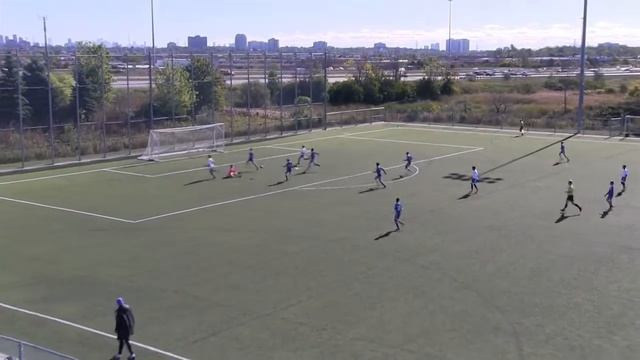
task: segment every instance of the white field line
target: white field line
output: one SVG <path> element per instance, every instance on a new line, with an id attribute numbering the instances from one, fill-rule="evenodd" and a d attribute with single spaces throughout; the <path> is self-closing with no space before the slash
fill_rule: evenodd
<path id="1" fill-rule="evenodd" d="M 301 151 L 301 149 L 294 148 L 290 147 L 286 147 L 274 145 L 272 146 L 264 146 L 267 148 L 279 149 L 283 150 L 292 151 Z"/>
<path id="2" fill-rule="evenodd" d="M 345 186 L 325 187 L 306 187 L 298 190 L 333 190 L 350 189 L 366 187 L 376 186 L 376 183 L 368 183 L 370 184 L 365 184 Z M 417 170 L 409 176 L 400 178 L 400 179 L 389 181 L 388 184 L 396 184 L 410 179 L 416 176 L 420 173 L 420 170 L 417 166 L 413 165 L 411 166 Z"/>
<path id="3" fill-rule="evenodd" d="M 88 170 L 84 171 L 68 173 L 54 175 L 39 177 L 25 179 L 9 181 L 4 182 L 0 182 L 0 185 L 6 185 L 18 183 L 28 182 L 58 178 L 91 173 L 98 172 L 110 169 L 111 168 L 101 169 Z"/>
<path id="4" fill-rule="evenodd" d="M 370 174 L 372 173 L 371 170 L 359 173 L 320 181 L 308 184 L 301 185 L 279 190 L 253 195 L 215 203 L 168 213 L 133 221 L 135 223 L 140 223 L 172 216 L 188 213 L 229 204 L 269 196 L 281 193 L 315 186 L 323 184 L 352 178 Z M 421 160 L 414 162 L 415 164 L 425 162 L 437 160 L 460 155 L 485 149 L 481 148 L 475 148 L 446 155 Z M 406 164 L 400 164 L 387 168 L 392 169 L 404 166 Z"/>
<path id="5" fill-rule="evenodd" d="M 135 221 L 105 215 L 72 209 L 56 206 L 49 205 L 28 201 L 16 199 L 5 197 L 0 196 L 0 200 L 3 200 L 11 202 L 40 207 L 68 212 L 78 214 L 90 216 L 116 221 L 128 223 L 135 223 Z"/>
<path id="6" fill-rule="evenodd" d="M 273 148 L 285 150 L 292 150 L 298 152 L 259 158 L 257 158 L 256 161 L 273 159 L 298 155 L 299 153 L 299 149 L 290 148 L 282 146 L 283 145 L 298 144 L 307 142 L 331 139 L 354 135 L 371 133 L 385 131 L 389 130 L 391 128 L 384 128 L 382 129 L 371 130 L 349 134 L 344 134 L 325 137 L 314 139 L 300 140 L 284 143 L 254 147 L 254 149 L 263 148 Z M 203 170 L 205 166 L 196 168 L 158 174 L 147 176 L 151 178 L 155 178 L 179 174 Z M 228 166 L 232 164 L 237 164 L 243 162 L 233 162 L 235 163 L 230 163 L 215 165 L 218 167 Z M 250 148 L 238 149 L 230 152 L 248 151 Z"/>
<path id="7" fill-rule="evenodd" d="M 59 323 L 59 324 L 66 325 L 81 330 L 98 335 L 112 339 L 117 339 L 114 335 L 68 321 L 51 316 L 28 310 L 3 303 L 0 303 L 0 307 L 25 314 L 44 319 Z M 130 341 L 133 345 L 170 358 L 180 360 L 189 360 L 188 358 L 171 353 L 154 347 L 133 341 Z"/>
<path id="8" fill-rule="evenodd" d="M 206 165 L 201 167 L 165 173 L 161 174 L 151 175 L 146 175 L 151 178 L 155 178 L 185 173 L 197 171 L 203 171 L 207 169 Z M 298 152 L 294 152 L 296 153 L 291 153 L 266 157 L 262 158 L 256 158 L 256 162 L 263 160 L 266 160 L 291 156 L 298 154 Z M 216 164 L 216 168 L 227 167 L 225 166 L 236 165 L 244 162 L 233 162 L 235 163 Z"/>
<path id="9" fill-rule="evenodd" d="M 489 136 L 513 137 L 518 132 L 515 130 L 474 128 L 466 127 L 458 127 L 468 130 L 456 130 L 456 127 L 441 125 L 417 124 L 410 124 L 391 122 L 387 124 L 399 125 L 396 127 L 391 127 L 386 129 L 391 130 L 404 130 L 408 129 L 412 130 L 438 132 L 451 133 L 469 134 Z M 640 142 L 634 139 L 627 139 L 623 141 L 617 140 L 613 141 L 611 137 L 596 135 L 577 135 L 568 141 L 575 142 L 584 142 L 588 143 L 632 145 L 639 146 Z M 571 133 L 533 132 L 529 132 L 548 136 L 525 135 L 524 138 L 541 139 L 547 140 L 554 138 L 563 138 L 572 135 Z M 585 137 L 591 138 L 602 139 L 598 140 L 585 139 Z M 504 132 L 509 132 L 508 134 Z"/>
<path id="10" fill-rule="evenodd" d="M 143 177 L 150 178 L 154 176 L 149 175 L 131 172 L 124 171 L 113 169 L 104 169 L 105 172 L 110 172 L 127 175 Z"/>
<path id="11" fill-rule="evenodd" d="M 446 147 L 474 149 L 479 148 L 475 146 L 456 145 L 437 143 L 423 142 L 415 141 L 393 140 L 394 139 L 374 138 L 361 137 L 346 135 L 342 136 L 345 138 L 361 140 L 379 141 L 382 142 L 401 143 L 405 144 L 428 145 Z"/>

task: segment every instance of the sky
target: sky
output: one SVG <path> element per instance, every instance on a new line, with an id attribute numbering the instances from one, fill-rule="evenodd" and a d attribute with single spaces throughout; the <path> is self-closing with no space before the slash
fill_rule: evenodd
<path id="1" fill-rule="evenodd" d="M 448 35 L 448 18 L 449 2 L 445 0 L 324 0 L 318 1 L 278 0 L 155 0 L 155 46 L 166 46 L 168 41 L 186 46 L 187 36 L 199 34 L 208 37 L 209 44 L 225 45 L 233 42 L 236 33 L 245 33 L 250 40 L 266 40 L 272 37 L 280 39 L 281 46 L 310 46 L 315 40 L 325 40 L 332 46 L 342 47 L 361 46 L 371 47 L 376 42 L 385 42 L 388 46 L 421 47 L 437 42 L 443 47 Z M 31 41 L 43 42 L 42 17 L 46 15 L 49 36 L 55 44 L 65 43 L 68 39 L 90 41 L 102 39 L 123 44 L 151 44 L 150 0 L 0 0 L 0 35 L 17 34 Z M 472 49 L 493 49 L 513 44 L 517 47 L 539 48 L 546 46 L 579 44 L 583 0 L 453 0 L 452 38 L 470 38 Z M 603 42 L 616 42 L 640 47 L 640 23 L 636 18 L 640 10 L 640 0 L 590 0 L 588 19 L 588 44 L 593 45 Z"/>

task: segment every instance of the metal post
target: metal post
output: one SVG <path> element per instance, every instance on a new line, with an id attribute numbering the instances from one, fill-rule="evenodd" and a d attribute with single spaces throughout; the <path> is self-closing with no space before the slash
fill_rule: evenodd
<path id="1" fill-rule="evenodd" d="M 247 70 L 247 121 L 247 138 L 248 140 L 251 136 L 251 96 L 250 89 L 251 91 L 250 74 L 250 55 L 248 51 L 247 54 L 247 60 L 246 64 Z"/>
<path id="2" fill-rule="evenodd" d="M 74 67 L 75 81 L 76 113 L 76 148 L 77 160 L 81 161 L 81 128 L 80 121 L 81 123 L 80 104 L 80 93 L 79 89 L 81 85 L 79 79 L 79 69 L 78 56 L 77 51 L 74 56 Z"/>
<path id="3" fill-rule="evenodd" d="M 267 83 L 268 85 L 267 78 L 267 53 L 265 49 L 264 56 L 264 69 L 263 73 L 264 77 L 264 82 L 265 88 L 269 89 L 268 88 Z M 265 101 L 264 108 L 264 126 L 265 138 L 268 134 L 267 123 L 267 107 L 268 103 L 269 102 Z"/>
<path id="4" fill-rule="evenodd" d="M 280 59 L 280 70 L 279 68 L 280 76 L 279 82 L 280 102 L 279 106 L 280 114 L 280 125 L 281 132 L 280 130 L 280 135 L 283 135 L 284 131 L 284 123 L 283 102 L 283 55 L 281 51 L 279 55 Z"/>
<path id="5" fill-rule="evenodd" d="M 578 105 L 577 116 L 577 131 L 581 133 L 584 129 L 584 120 L 585 115 L 584 108 L 585 86 L 586 45 L 587 14 L 588 6 L 588 0 L 584 0 L 583 20 L 582 29 L 581 57 L 580 62 L 580 88 Z"/>
<path id="6" fill-rule="evenodd" d="M 125 54 L 125 66 L 126 82 L 127 114 L 127 127 L 128 155 L 131 155 L 132 151 L 132 147 L 131 124 L 131 110 L 130 95 L 129 72 L 129 63 L 128 54 Z"/>
<path id="7" fill-rule="evenodd" d="M 229 90 L 230 96 L 231 118 L 231 124 L 230 122 L 231 132 L 231 141 L 233 142 L 234 138 L 235 106 L 234 102 L 233 79 L 234 74 L 233 73 L 233 57 L 231 52 L 229 52 L 229 70 L 230 88 L 230 92 Z"/>
<path id="8" fill-rule="evenodd" d="M 192 125 L 196 125 L 196 120 L 195 98 L 196 94 L 195 85 L 196 80 L 194 76 L 195 58 L 193 54 L 193 52 L 190 57 L 190 76 L 192 80 L 191 83 L 192 92 L 193 96 L 192 101 Z"/>
<path id="9" fill-rule="evenodd" d="M 212 92 L 212 101 L 211 105 L 210 118 L 209 117 L 210 124 L 214 124 L 215 122 L 216 95 L 216 70 L 214 64 L 214 60 L 213 53 L 209 54 L 211 80 Z"/>
<path id="10" fill-rule="evenodd" d="M 21 165 L 23 169 L 25 166 L 25 152 L 24 135 L 23 108 L 22 85 L 22 66 L 20 58 L 18 49 L 15 50 L 18 65 L 17 94 L 18 104 L 19 126 L 20 139 L 21 157 Z"/>
<path id="11" fill-rule="evenodd" d="M 22 342 L 18 342 L 18 360 L 24 360 L 24 351 L 23 347 L 24 347 Z"/>
<path id="12" fill-rule="evenodd" d="M 148 69 L 149 91 L 149 112 L 150 116 L 149 125 L 150 129 L 154 129 L 154 125 L 153 92 L 153 78 L 152 73 L 153 69 L 152 60 L 152 56 L 151 51 L 148 55 L 148 61 L 149 65 Z"/>
<path id="13" fill-rule="evenodd" d="M 452 26 L 452 0 L 448 0 L 449 2 L 449 31 L 448 42 L 447 46 L 448 56 L 451 57 L 452 43 L 451 45 L 452 34 L 451 36 L 452 30 L 451 32 Z"/>
<path id="14" fill-rule="evenodd" d="M 325 131 L 327 128 L 327 108 L 328 94 L 327 85 L 328 81 L 327 74 L 327 65 L 328 67 L 327 58 L 327 53 L 325 50 L 324 55 L 324 60 L 323 67 L 324 65 L 323 76 L 323 125 L 324 123 L 323 128 Z"/>
<path id="15" fill-rule="evenodd" d="M 294 113 L 295 131 L 297 134 L 299 126 L 298 115 L 297 109 L 298 111 L 298 105 L 297 101 L 298 95 L 298 67 L 297 54 L 298 53 L 294 52 L 294 66 L 295 70 L 294 75 L 295 86 L 294 95 Z"/>
<path id="16" fill-rule="evenodd" d="M 174 67 L 174 54 L 173 50 L 171 50 L 170 57 L 170 79 L 171 85 L 170 83 L 171 91 L 171 119 L 174 123 L 175 121 L 175 88 Z M 191 68 L 193 69 L 193 65 Z"/>
<path id="17" fill-rule="evenodd" d="M 50 62 L 48 50 L 48 43 L 47 34 L 46 19 L 47 18 L 43 17 L 43 21 L 45 49 L 45 58 L 47 73 L 48 100 L 49 110 L 49 135 L 51 150 L 51 164 L 55 164 L 55 145 L 54 140 L 53 117 L 52 89 L 51 84 L 51 77 Z"/>
<path id="18" fill-rule="evenodd" d="M 309 131 L 311 131 L 313 127 L 313 72 L 314 58 L 313 53 L 310 53 L 311 61 L 311 67 L 309 70 L 309 81 L 310 107 L 309 127 Z"/>
<path id="19" fill-rule="evenodd" d="M 105 54 L 101 53 L 100 58 L 100 64 L 101 98 L 102 123 L 101 125 L 102 131 L 102 142 L 103 158 L 106 158 L 107 149 L 106 142 L 106 120 L 105 99 L 106 93 L 105 89 L 104 74 L 104 55 Z"/>

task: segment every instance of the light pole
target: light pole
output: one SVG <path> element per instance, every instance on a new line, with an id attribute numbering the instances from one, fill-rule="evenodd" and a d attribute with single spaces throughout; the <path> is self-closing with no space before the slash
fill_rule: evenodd
<path id="1" fill-rule="evenodd" d="M 448 0 L 449 2 L 449 31 L 448 36 L 447 49 L 449 57 L 451 56 L 451 42 L 452 36 L 451 38 L 452 28 L 452 0 Z"/>
<path id="2" fill-rule="evenodd" d="M 586 54 L 586 40 L 587 18 L 588 0 L 584 0 L 583 20 L 582 27 L 582 40 L 581 47 L 580 70 L 580 76 L 579 80 L 580 84 L 579 99 L 577 113 L 577 132 L 583 131 L 584 127 L 584 119 L 585 115 L 584 108 L 585 86 L 585 76 Z"/>

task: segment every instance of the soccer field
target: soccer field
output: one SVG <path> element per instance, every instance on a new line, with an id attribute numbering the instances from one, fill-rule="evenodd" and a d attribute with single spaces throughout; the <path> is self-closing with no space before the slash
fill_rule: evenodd
<path id="1" fill-rule="evenodd" d="M 570 162 L 557 164 L 560 140 L 568 135 L 532 134 L 515 138 L 516 133 L 442 127 L 378 124 L 323 131 L 226 147 L 226 152 L 214 154 L 219 178 L 210 181 L 205 155 L 157 162 L 128 160 L 0 177 L 0 334 L 23 339 L 83 359 L 107 359 L 116 352 L 113 314 L 115 297 L 123 296 L 136 314 L 135 349 L 139 359 L 566 359 L 632 359 L 640 352 L 640 223 L 640 193 L 635 171 L 640 168 L 640 141 L 576 136 L 566 141 Z M 301 169 L 283 184 L 285 159 L 295 160 L 302 144 L 319 152 L 319 165 L 304 175 Z M 619 192 L 619 174 L 623 163 L 632 170 L 627 191 L 614 199 L 615 208 L 608 214 L 604 194 L 613 179 Z M 574 179 L 576 202 L 585 208 L 581 215 L 570 205 L 564 217 L 561 213 L 568 179 Z M 403 202 L 405 227 L 394 233 L 393 206 L 396 196 Z M 372 177 L 376 161 L 387 169 L 387 189 L 376 188 Z M 478 194 L 467 196 L 472 164 L 478 167 L 482 180 Z M 244 167 L 250 145 L 263 169 Z M 228 164 L 237 164 L 242 177 L 223 179 Z M 405 172 L 403 160 L 407 150 L 414 155 L 412 172 Z"/>

